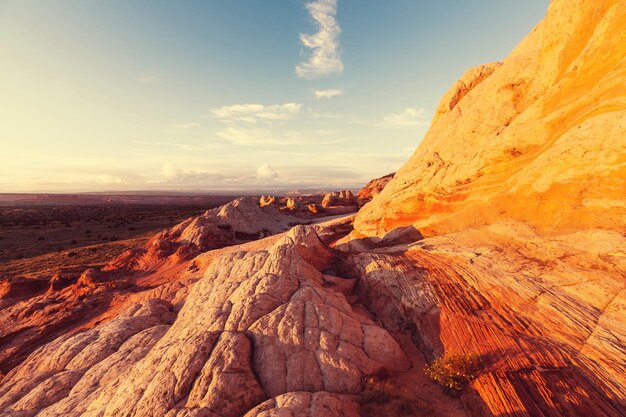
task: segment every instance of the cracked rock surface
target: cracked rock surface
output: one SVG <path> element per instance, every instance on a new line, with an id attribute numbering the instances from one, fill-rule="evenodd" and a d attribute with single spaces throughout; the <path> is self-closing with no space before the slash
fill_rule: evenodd
<path id="1" fill-rule="evenodd" d="M 2 415 L 79 416 L 239 416 L 269 399 L 276 398 L 260 408 L 259 415 L 272 415 L 267 404 L 285 404 L 313 416 L 332 415 L 340 410 L 357 410 L 333 394 L 357 394 L 362 390 L 364 377 L 384 369 L 392 373 L 409 369 L 409 361 L 395 339 L 363 312 L 354 310 L 343 293 L 325 285 L 323 270 L 331 259 L 331 254 L 321 242 L 312 227 L 299 226 L 262 250 L 230 252 L 214 260 L 191 291 L 179 313 L 175 314 L 170 303 L 155 298 L 136 305 L 116 319 L 71 337 L 61 337 L 37 351 L 3 378 L 0 403 Z M 308 397 L 298 391 L 321 392 Z"/>

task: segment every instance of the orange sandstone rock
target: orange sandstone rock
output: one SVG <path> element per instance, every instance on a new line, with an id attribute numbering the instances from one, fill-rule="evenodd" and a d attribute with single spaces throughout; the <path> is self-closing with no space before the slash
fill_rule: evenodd
<path id="1" fill-rule="evenodd" d="M 471 70 L 443 97 L 429 131 L 419 148 L 374 201 L 364 207 L 356 218 L 355 227 L 360 236 L 382 236 L 396 227 L 412 225 L 428 236 L 453 232 L 472 226 L 491 224 L 500 219 L 517 219 L 549 233 L 596 226 L 607 229 L 623 227 L 626 216 L 626 30 L 626 3 L 622 0 L 554 0 L 546 17 L 501 64 L 487 64 Z"/>
<path id="2" fill-rule="evenodd" d="M 382 177 L 374 179 L 370 181 L 357 193 L 356 197 L 359 205 L 363 205 L 371 200 L 382 191 L 387 184 L 393 177 L 396 173 L 391 173 Z"/>
<path id="3" fill-rule="evenodd" d="M 350 190 L 345 191 L 337 191 L 325 194 L 322 203 L 322 207 L 326 208 L 338 206 L 356 206 L 356 199 Z"/>

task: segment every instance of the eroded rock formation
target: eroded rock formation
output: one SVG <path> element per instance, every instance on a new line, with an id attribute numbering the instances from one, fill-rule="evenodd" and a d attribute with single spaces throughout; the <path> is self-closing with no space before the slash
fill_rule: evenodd
<path id="1" fill-rule="evenodd" d="M 359 205 L 361 206 L 372 200 L 376 196 L 382 191 L 395 174 L 396 173 L 391 173 L 382 177 L 374 179 L 370 181 L 357 193 L 356 197 Z"/>
<path id="2" fill-rule="evenodd" d="M 178 315 L 169 300 L 150 299 L 132 306 L 116 318 L 101 326 L 75 335 L 62 336 L 34 353 L 4 377 L 0 391 L 0 408 L 4 414 L 52 416 L 94 415 L 177 416 L 199 415 L 235 417 L 255 408 L 250 415 L 257 415 L 282 404 L 313 415 L 328 416 L 344 411 L 355 414 L 358 408 L 353 399 L 342 400 L 336 394 L 358 394 L 363 388 L 364 377 L 384 369 L 395 373 L 409 368 L 408 359 L 394 338 L 363 312 L 355 311 L 342 291 L 325 284 L 324 272 L 332 258 L 332 253 L 323 245 L 312 227 L 297 227 L 263 250 L 246 252 L 233 250 L 214 260 L 203 276 L 194 286 Z M 310 403 L 324 404 L 335 407 L 321 414 Z M 297 393 L 301 391 L 316 392 L 313 396 Z"/>
<path id="3" fill-rule="evenodd" d="M 322 207 L 325 208 L 335 207 L 342 206 L 347 206 L 351 207 L 356 205 L 356 199 L 352 192 L 348 190 L 344 191 L 338 191 L 332 192 L 325 194 L 322 203 Z"/>
<path id="4" fill-rule="evenodd" d="M 57 336 L 73 332 L 86 325 L 91 326 L 103 316 L 114 317 L 125 300 L 133 293 L 146 291 L 163 284 L 199 275 L 198 267 L 191 259 L 208 249 L 219 248 L 286 231 L 296 224 L 311 221 L 286 215 L 273 207 L 260 208 L 254 198 L 240 198 L 221 207 L 207 211 L 204 215 L 189 219 L 156 235 L 145 246 L 131 250 L 110 261 L 102 270 L 89 269 L 80 274 L 55 274 L 50 280 L 22 278 L 11 279 L 4 282 L 0 302 L 0 372 L 6 373 L 39 346 L 52 340 Z"/>

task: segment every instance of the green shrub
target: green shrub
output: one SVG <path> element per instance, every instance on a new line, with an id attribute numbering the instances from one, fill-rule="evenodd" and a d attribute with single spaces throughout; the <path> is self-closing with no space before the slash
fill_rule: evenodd
<path id="1" fill-rule="evenodd" d="M 445 388 L 455 391 L 461 391 L 475 378 L 480 366 L 479 355 L 474 353 L 470 354 L 450 353 L 441 356 L 436 359 L 429 365 L 425 366 L 425 373 L 434 381 Z"/>

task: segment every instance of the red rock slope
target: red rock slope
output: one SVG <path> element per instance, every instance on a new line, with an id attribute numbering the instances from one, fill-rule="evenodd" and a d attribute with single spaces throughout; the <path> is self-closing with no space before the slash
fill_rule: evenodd
<path id="1" fill-rule="evenodd" d="M 360 280 L 361 298 L 388 329 L 414 329 L 414 340 L 431 359 L 445 352 L 476 353 L 482 358 L 484 369 L 461 398 L 474 416 L 626 416 L 626 165 L 626 0 L 553 0 L 546 17 L 502 64 L 488 64 L 469 70 L 443 98 L 425 140 L 382 192 L 356 215 L 355 231 L 340 244 Z M 396 238 L 419 231 L 428 238 L 411 244 Z"/>

